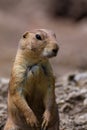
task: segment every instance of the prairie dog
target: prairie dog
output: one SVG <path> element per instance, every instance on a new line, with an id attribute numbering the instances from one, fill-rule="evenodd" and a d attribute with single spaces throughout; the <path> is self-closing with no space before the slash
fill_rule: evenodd
<path id="1" fill-rule="evenodd" d="M 37 29 L 39 30 L 34 30 L 30 32 L 26 32 L 22 37 L 19 43 L 19 45 L 17 53 L 12 70 L 9 86 L 8 97 L 8 117 L 4 130 L 54 130 L 59 130 L 59 118 L 57 105 L 55 101 L 55 79 L 53 73 L 52 68 L 49 62 L 49 58 L 56 56 L 59 48 L 56 38 L 55 34 L 51 31 L 44 29 Z"/>

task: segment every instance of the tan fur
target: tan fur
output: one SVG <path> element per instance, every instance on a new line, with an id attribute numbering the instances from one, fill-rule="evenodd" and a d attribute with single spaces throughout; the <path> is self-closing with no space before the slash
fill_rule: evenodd
<path id="1" fill-rule="evenodd" d="M 54 56 L 56 56 L 58 48 L 58 47 L 55 35 L 53 32 L 43 29 L 38 29 L 40 30 L 35 30 L 30 32 L 26 32 L 21 39 L 19 45 L 17 53 L 14 64 L 12 70 L 9 86 L 8 99 L 8 117 L 4 130 L 46 130 L 44 129 L 51 130 L 59 130 L 59 122 L 58 109 L 55 100 L 55 80 L 54 78 L 52 69 L 48 59 Z M 40 38 L 39 39 L 35 36 L 39 33 Z"/>

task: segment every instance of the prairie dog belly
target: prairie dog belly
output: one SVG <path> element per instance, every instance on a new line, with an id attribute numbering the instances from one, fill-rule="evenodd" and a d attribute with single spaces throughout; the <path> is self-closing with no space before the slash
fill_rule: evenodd
<path id="1" fill-rule="evenodd" d="M 46 68 L 42 65 L 34 64 L 36 65 L 31 66 L 33 67 L 28 68 L 27 77 L 28 75 L 28 81 L 29 87 L 31 84 L 32 93 L 30 97 L 29 96 L 28 94 L 27 96 L 27 100 L 28 104 L 34 112 L 38 119 L 38 120 L 42 122 L 42 116 L 44 112 L 45 108 L 44 103 L 44 98 L 46 94 L 46 93 L 48 90 L 49 83 L 48 76 L 46 70 Z M 30 87 L 28 88 L 30 89 Z M 30 90 L 28 91 L 30 92 Z"/>

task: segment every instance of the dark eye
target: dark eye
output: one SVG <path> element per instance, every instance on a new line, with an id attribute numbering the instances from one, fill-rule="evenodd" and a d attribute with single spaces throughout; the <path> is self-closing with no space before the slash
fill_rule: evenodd
<path id="1" fill-rule="evenodd" d="M 36 38 L 39 40 L 42 40 L 41 36 L 38 34 L 36 34 Z"/>

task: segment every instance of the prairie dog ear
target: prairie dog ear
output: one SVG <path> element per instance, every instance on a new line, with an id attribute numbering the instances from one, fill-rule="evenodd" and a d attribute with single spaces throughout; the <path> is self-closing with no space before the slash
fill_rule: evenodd
<path id="1" fill-rule="evenodd" d="M 27 37 L 29 33 L 30 32 L 26 32 L 23 34 L 23 38 L 27 38 Z"/>

